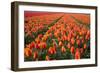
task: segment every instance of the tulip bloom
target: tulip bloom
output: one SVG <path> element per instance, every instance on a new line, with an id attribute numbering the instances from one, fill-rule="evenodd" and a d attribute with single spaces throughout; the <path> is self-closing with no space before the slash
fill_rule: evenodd
<path id="1" fill-rule="evenodd" d="M 80 59 L 80 53 L 78 49 L 76 49 L 75 55 L 75 59 Z"/>
<path id="2" fill-rule="evenodd" d="M 50 59 L 48 55 L 47 54 L 45 58 L 48 62 Z"/>
<path id="3" fill-rule="evenodd" d="M 66 49 L 63 45 L 61 49 L 62 53 L 66 52 Z"/>
<path id="4" fill-rule="evenodd" d="M 73 45 L 70 50 L 72 55 L 73 54 L 74 54 L 75 49 L 74 49 Z"/>
<path id="5" fill-rule="evenodd" d="M 29 48 L 25 48 L 24 50 L 24 54 L 27 58 L 28 57 L 32 55 L 32 50 Z"/>
<path id="6" fill-rule="evenodd" d="M 38 56 L 38 52 L 37 51 L 33 53 L 33 59 L 36 59 Z"/>

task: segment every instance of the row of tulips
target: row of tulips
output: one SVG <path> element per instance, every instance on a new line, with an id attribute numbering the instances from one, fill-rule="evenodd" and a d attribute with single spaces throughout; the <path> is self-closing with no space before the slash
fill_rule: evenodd
<path id="1" fill-rule="evenodd" d="M 36 16 L 36 19 L 32 19 L 33 17 L 28 18 L 27 20 L 27 17 L 25 21 L 28 20 L 28 22 L 33 21 L 35 21 L 30 23 L 25 23 L 25 30 L 26 30 L 25 35 L 29 36 L 34 36 L 34 34 L 32 34 L 33 33 L 37 33 L 38 31 L 39 30 L 44 30 L 47 28 L 48 28 L 47 30 L 42 32 L 37 35 L 37 37 L 30 39 L 25 38 L 25 40 L 31 40 L 31 42 L 25 43 L 24 53 L 25 59 L 25 61 L 33 61 L 50 60 L 56 60 L 73 59 L 79 59 L 90 58 L 90 29 L 88 28 L 85 27 L 87 26 L 81 26 L 85 24 L 80 24 L 80 22 L 78 22 L 78 18 L 80 15 L 80 17 L 84 18 L 84 16 L 86 16 L 85 19 L 87 16 L 88 21 L 83 22 L 85 21 L 84 20 L 81 22 L 87 23 L 89 22 L 89 15 L 82 14 L 77 15 L 75 14 L 71 14 L 65 13 L 67 14 L 58 13 L 60 14 L 55 14 L 47 15 Z M 35 23 L 42 23 L 38 26 L 35 26 L 34 22 Z M 37 30 L 36 31 L 32 31 L 31 30 L 31 29 L 35 29 L 38 28 L 40 29 Z M 45 29 L 41 29 L 39 28 L 40 25 L 44 27 Z M 42 19 L 43 20 L 45 19 L 47 23 L 43 23 Z M 31 35 L 27 35 L 28 32 L 30 32 L 31 31 L 31 32 Z M 26 28 L 26 26 L 32 28 L 30 29 Z M 41 21 L 37 21 L 37 17 L 39 20 Z M 46 28 L 44 26 L 46 25 Z M 76 16 L 78 15 L 78 17 Z M 42 17 L 44 16 L 44 18 Z M 53 21 L 53 25 L 52 23 Z"/>
<path id="2" fill-rule="evenodd" d="M 33 33 L 32 32 L 36 33 L 37 31 L 46 27 L 56 19 L 60 17 L 61 16 L 63 15 L 61 14 L 53 14 L 51 15 L 36 16 L 30 17 L 25 18 L 25 28 L 24 26 L 26 35 L 30 35 L 29 36 Z"/>
<path id="3" fill-rule="evenodd" d="M 49 27 L 50 25 L 55 23 L 53 23 L 54 21 L 59 19 L 59 17 L 60 17 L 64 14 L 60 13 L 62 14 L 54 14 L 50 15 L 52 14 L 40 16 L 26 17 L 25 18 L 25 24 L 24 28 L 25 32 L 25 36 L 26 40 L 25 38 L 25 44 L 27 44 L 33 41 L 40 33 L 44 34 L 48 29 L 48 25 Z M 40 29 L 41 29 L 41 30 L 40 31 Z"/>

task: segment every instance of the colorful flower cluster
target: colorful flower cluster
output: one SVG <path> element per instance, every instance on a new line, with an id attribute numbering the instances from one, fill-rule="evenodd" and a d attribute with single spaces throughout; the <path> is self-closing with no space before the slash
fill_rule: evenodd
<path id="1" fill-rule="evenodd" d="M 82 14 L 66 13 L 53 13 L 55 14 L 36 15 L 38 16 L 25 17 L 25 22 L 24 26 L 25 34 L 25 40 L 24 57 L 25 61 L 35 61 L 50 60 L 54 60 L 75 59 L 79 59 L 90 58 L 90 15 L 86 14 Z"/>

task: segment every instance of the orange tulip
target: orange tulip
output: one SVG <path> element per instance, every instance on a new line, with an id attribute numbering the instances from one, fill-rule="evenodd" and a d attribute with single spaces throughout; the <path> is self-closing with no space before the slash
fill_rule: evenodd
<path id="1" fill-rule="evenodd" d="M 50 48 L 49 47 L 48 52 L 49 54 L 53 54 L 53 50 Z"/>
<path id="2" fill-rule="evenodd" d="M 84 49 L 88 48 L 87 47 L 86 43 L 85 45 L 84 43 Z"/>
<path id="3" fill-rule="evenodd" d="M 80 45 L 80 40 L 78 40 L 76 41 L 77 45 Z"/>
<path id="4" fill-rule="evenodd" d="M 44 41 L 42 44 L 43 49 L 44 48 L 45 49 L 47 45 Z"/>
<path id="5" fill-rule="evenodd" d="M 71 45 L 70 47 L 70 42 L 69 44 L 68 42 L 67 46 L 70 50 Z"/>
<path id="6" fill-rule="evenodd" d="M 32 50 L 29 48 L 25 48 L 24 50 L 24 54 L 27 58 L 28 57 L 32 55 Z"/>
<path id="7" fill-rule="evenodd" d="M 80 37 L 82 34 L 81 30 L 79 33 Z"/>
<path id="8" fill-rule="evenodd" d="M 40 43 L 40 39 L 37 38 L 35 39 L 36 43 Z"/>
<path id="9" fill-rule="evenodd" d="M 82 43 L 84 43 L 84 39 L 82 39 Z"/>
<path id="10" fill-rule="evenodd" d="M 44 58 L 48 61 L 50 60 L 50 59 L 48 55 Z"/>
<path id="11" fill-rule="evenodd" d="M 76 39 L 79 39 L 79 36 L 77 35 Z"/>
<path id="12" fill-rule="evenodd" d="M 60 40 L 59 45 L 60 46 L 64 45 L 63 44 Z"/>
<path id="13" fill-rule="evenodd" d="M 64 46 L 62 46 L 61 50 L 63 53 L 67 51 L 66 50 Z"/>
<path id="14" fill-rule="evenodd" d="M 70 36 L 69 37 L 68 35 L 67 40 L 70 41 Z"/>
<path id="15" fill-rule="evenodd" d="M 67 40 L 67 36 L 65 34 L 64 36 L 64 40 Z"/>
<path id="16" fill-rule="evenodd" d="M 74 38 L 71 39 L 71 44 L 74 44 L 75 42 Z"/>
<path id="17" fill-rule="evenodd" d="M 55 47 L 51 47 L 48 49 L 48 53 L 51 54 L 55 54 L 56 52 L 56 51 Z"/>
<path id="18" fill-rule="evenodd" d="M 87 35 L 90 35 L 90 30 L 88 30 L 87 33 Z"/>
<path id="19" fill-rule="evenodd" d="M 37 47 L 41 49 L 45 49 L 46 47 L 46 43 L 44 42 L 40 42 Z"/>
<path id="20" fill-rule="evenodd" d="M 33 53 L 33 57 L 35 60 L 38 56 L 38 52 L 37 51 Z"/>

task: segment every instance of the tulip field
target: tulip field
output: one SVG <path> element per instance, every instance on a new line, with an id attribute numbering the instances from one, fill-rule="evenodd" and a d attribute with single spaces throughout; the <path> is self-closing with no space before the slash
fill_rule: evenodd
<path id="1" fill-rule="evenodd" d="M 35 12 L 28 11 L 24 12 L 24 61 L 44 61 L 61 60 L 69 60 L 74 59 L 78 60 L 82 59 L 86 59 L 90 58 L 90 25 L 90 16 L 89 14 L 79 13 L 71 13 L 53 12 Z"/>

